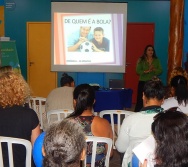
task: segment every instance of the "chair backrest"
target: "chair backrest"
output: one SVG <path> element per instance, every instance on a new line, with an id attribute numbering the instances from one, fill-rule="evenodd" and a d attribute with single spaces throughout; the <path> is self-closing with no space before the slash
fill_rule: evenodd
<path id="1" fill-rule="evenodd" d="M 26 159 L 25 163 L 26 167 L 31 167 L 31 158 L 32 146 L 30 141 L 23 139 L 8 137 L 0 136 L 0 166 L 2 167 L 4 166 L 3 161 L 3 156 L 1 143 L 7 143 L 8 152 L 9 166 L 10 167 L 14 167 L 13 158 L 13 153 L 12 144 L 20 144 L 25 146 L 26 150 Z"/>
<path id="2" fill-rule="evenodd" d="M 48 112 L 47 111 L 47 115 L 48 125 L 56 121 L 60 121 L 67 117 L 69 115 L 74 112 L 73 110 L 69 109 L 59 109 L 57 110 L 52 110 Z"/>
<path id="3" fill-rule="evenodd" d="M 111 153 L 112 145 L 112 139 L 104 137 L 88 136 L 86 136 L 86 142 L 93 142 L 92 154 L 91 163 L 91 167 L 95 167 L 95 161 L 96 157 L 97 145 L 99 143 L 105 143 L 108 145 L 107 149 L 108 148 L 106 152 L 105 162 L 105 166 L 108 167 L 109 167 L 110 153 Z M 84 165 L 82 166 L 86 167 L 86 162 L 87 156 L 84 161 Z"/>
<path id="4" fill-rule="evenodd" d="M 110 116 L 108 120 L 110 121 L 113 133 L 113 147 L 115 150 L 115 139 L 118 137 L 120 130 L 121 125 L 124 118 L 129 116 L 130 115 L 134 113 L 135 112 L 124 110 L 104 110 L 100 112 L 99 115 L 102 118 L 104 118 L 105 114 L 106 116 Z"/>
<path id="5" fill-rule="evenodd" d="M 40 129 L 43 129 L 44 127 L 43 120 L 46 119 L 45 105 L 46 99 L 47 98 L 39 97 L 31 97 L 29 104 L 29 107 L 33 109 L 37 114 L 39 119 L 40 125 Z"/>

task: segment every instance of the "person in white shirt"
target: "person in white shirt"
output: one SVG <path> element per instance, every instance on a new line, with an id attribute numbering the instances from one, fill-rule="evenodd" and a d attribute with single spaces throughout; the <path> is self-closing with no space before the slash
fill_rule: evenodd
<path id="1" fill-rule="evenodd" d="M 165 110 L 172 107 L 176 107 L 180 108 L 181 111 L 187 114 L 188 114 L 188 93 L 187 80 L 184 76 L 178 75 L 172 78 L 170 83 L 171 89 L 171 93 L 173 97 L 171 97 L 167 99 L 165 99 L 163 104 L 160 106 Z"/>
<path id="2" fill-rule="evenodd" d="M 45 106 L 46 112 L 51 111 L 49 110 L 62 109 L 74 109 L 73 104 L 73 96 L 74 86 L 74 82 L 73 78 L 65 73 L 62 76 L 60 83 L 61 83 L 61 87 L 59 88 L 57 88 L 51 91 L 47 97 Z"/>
<path id="3" fill-rule="evenodd" d="M 144 85 L 143 98 L 143 107 L 140 112 L 133 114 L 124 119 L 124 120 L 121 127 L 119 136 L 118 137 L 115 144 L 117 150 L 122 153 L 125 153 L 123 158 L 122 167 L 128 167 L 130 164 L 132 157 L 132 149 L 140 143 L 145 139 L 151 135 L 151 125 L 153 121 L 153 118 L 157 113 L 162 111 L 163 109 L 160 107 L 163 101 L 163 100 L 165 93 L 165 89 L 161 81 L 157 78 L 156 80 L 156 78 L 149 81 Z"/>
<path id="4" fill-rule="evenodd" d="M 69 109 L 74 110 L 73 103 L 73 99 L 74 83 L 74 79 L 72 77 L 65 73 L 62 74 L 61 82 L 60 80 L 61 87 L 55 89 L 51 91 L 47 97 L 45 105 L 45 112 L 48 112 L 52 110 L 63 109 Z M 44 125 L 44 129 L 47 129 L 47 119 L 46 116 L 44 120 L 43 118 Z M 52 116 L 51 119 L 52 123 L 53 122 L 57 120 L 56 116 Z"/>

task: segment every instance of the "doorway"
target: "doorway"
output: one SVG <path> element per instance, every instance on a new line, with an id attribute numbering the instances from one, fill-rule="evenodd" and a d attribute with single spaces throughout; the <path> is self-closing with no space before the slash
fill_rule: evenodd
<path id="1" fill-rule="evenodd" d="M 51 72 L 51 23 L 49 22 L 27 22 L 27 59 L 28 65 L 27 63 L 28 71 L 27 69 L 28 78 L 28 82 L 30 86 L 34 96 L 47 97 L 51 90 L 57 87 L 57 76 L 56 72 Z"/>
<path id="2" fill-rule="evenodd" d="M 146 45 L 150 44 L 154 45 L 154 27 L 155 27 L 154 23 L 128 23 L 127 26 L 127 35 L 126 54 L 126 73 L 124 74 L 125 86 L 126 88 L 130 88 L 133 89 L 132 103 L 134 104 L 136 103 L 137 93 L 137 84 L 138 86 L 139 77 L 136 73 L 136 66 L 138 58 L 143 54 L 144 49 Z"/>

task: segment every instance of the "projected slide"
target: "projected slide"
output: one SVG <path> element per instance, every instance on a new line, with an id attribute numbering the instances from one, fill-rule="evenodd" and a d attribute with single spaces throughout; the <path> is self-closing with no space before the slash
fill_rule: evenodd
<path id="1" fill-rule="evenodd" d="M 54 48 L 53 52 L 54 56 L 54 65 L 104 65 L 102 66 L 108 65 L 117 66 L 122 65 L 123 61 L 123 18 L 123 14 L 117 14 L 87 13 L 67 13 L 55 12 L 53 15 L 54 22 L 53 26 L 54 32 Z"/>

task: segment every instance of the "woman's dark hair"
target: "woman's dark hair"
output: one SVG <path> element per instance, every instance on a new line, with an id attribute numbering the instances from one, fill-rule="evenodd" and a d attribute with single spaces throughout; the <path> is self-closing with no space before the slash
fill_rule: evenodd
<path id="1" fill-rule="evenodd" d="M 155 160 L 157 164 L 156 163 L 155 167 L 187 167 L 188 165 L 188 117 L 183 113 L 179 111 L 177 111 L 177 106 L 176 108 L 165 111 L 158 114 L 154 117 L 154 121 L 152 124 L 152 130 L 154 137 L 156 141 Z"/>
<path id="2" fill-rule="evenodd" d="M 82 85 L 78 85 L 74 90 L 73 95 L 73 99 L 76 100 L 76 104 L 74 113 L 71 114 L 70 117 L 75 117 L 80 115 L 84 112 L 83 111 L 89 108 L 92 108 L 94 103 L 95 97 L 95 93 L 93 87 L 88 84 L 80 84 Z"/>
<path id="3" fill-rule="evenodd" d="M 157 58 L 155 50 L 153 45 L 147 45 L 144 50 L 144 52 L 142 56 L 141 55 L 141 60 L 145 60 L 147 55 L 146 52 L 147 54 L 147 50 L 150 46 L 153 50 L 153 58 Z"/>
<path id="4" fill-rule="evenodd" d="M 149 99 L 151 98 L 155 98 L 159 100 L 162 100 L 164 98 L 165 94 L 165 92 L 166 92 L 164 87 L 163 84 L 159 78 L 155 77 L 153 77 L 152 80 L 150 80 L 145 83 L 143 91 L 145 96 Z"/>
<path id="5" fill-rule="evenodd" d="M 183 101 L 185 105 L 185 107 L 188 102 L 188 93 L 187 84 L 187 80 L 184 76 L 178 75 L 176 76 L 172 78 L 170 83 L 171 87 L 173 87 L 175 90 L 175 95 L 177 99 L 179 105 L 183 104 L 182 103 Z"/>
<path id="6" fill-rule="evenodd" d="M 84 148 L 85 150 L 86 148 L 85 133 L 84 133 L 82 128 L 77 123 L 72 121 L 68 119 L 66 119 L 61 122 L 57 124 L 53 124 L 46 132 L 43 145 L 46 156 L 45 154 L 43 161 L 43 166 L 46 167 L 60 167 L 79 166 L 80 162 L 81 154 Z"/>
<path id="7" fill-rule="evenodd" d="M 67 86 L 70 86 L 73 81 L 74 83 L 74 79 L 66 73 L 63 73 L 61 78 L 60 85 L 61 83 L 61 87 L 69 85 Z"/>

